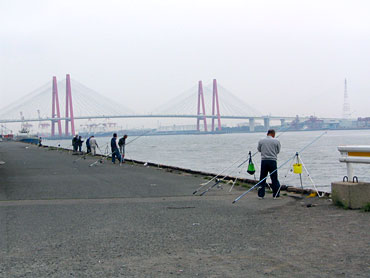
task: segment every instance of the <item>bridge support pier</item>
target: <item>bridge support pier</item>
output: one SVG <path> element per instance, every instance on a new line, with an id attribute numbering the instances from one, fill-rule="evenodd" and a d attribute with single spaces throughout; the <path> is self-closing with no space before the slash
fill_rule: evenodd
<path id="1" fill-rule="evenodd" d="M 268 118 L 264 118 L 264 125 L 266 132 L 270 127 L 270 118 L 266 117 Z"/>
<path id="2" fill-rule="evenodd" d="M 284 127 L 286 120 L 284 119 L 280 119 L 281 127 Z"/>
<path id="3" fill-rule="evenodd" d="M 249 118 L 249 130 L 250 132 L 254 132 L 255 130 L 255 119 L 253 118 Z"/>

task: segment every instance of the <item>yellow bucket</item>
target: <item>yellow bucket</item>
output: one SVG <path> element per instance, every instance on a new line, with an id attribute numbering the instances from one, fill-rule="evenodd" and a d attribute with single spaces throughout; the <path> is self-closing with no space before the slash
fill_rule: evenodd
<path id="1" fill-rule="evenodd" d="M 302 164 L 298 163 L 294 164 L 293 165 L 293 172 L 296 174 L 301 174 L 302 172 Z"/>

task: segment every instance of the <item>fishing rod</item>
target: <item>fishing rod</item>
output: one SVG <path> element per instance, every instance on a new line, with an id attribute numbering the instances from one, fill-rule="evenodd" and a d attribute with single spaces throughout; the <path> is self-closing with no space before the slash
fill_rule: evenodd
<path id="1" fill-rule="evenodd" d="M 237 168 L 239 168 L 247 162 L 249 161 L 249 159 L 254 157 L 259 151 L 255 151 L 251 157 L 245 160 L 239 165 L 238 166 Z M 282 135 L 287 131 L 289 130 L 291 126 L 289 126 L 277 136 L 276 135 L 276 139 L 280 137 Z"/>
<path id="2" fill-rule="evenodd" d="M 133 139 L 124 145 L 127 145 L 133 142 L 141 137 L 146 135 L 154 131 L 152 130 L 150 130 L 142 134 L 137 136 Z"/>
<path id="3" fill-rule="evenodd" d="M 106 153 L 108 153 L 109 152 L 104 152 L 103 154 L 103 152 L 98 145 L 97 147 L 99 150 L 102 157 L 97 160 L 89 165 L 89 167 L 90 167 L 94 166 L 98 164 L 98 162 L 103 163 L 103 156 L 105 156 L 107 154 L 107 156 L 108 158 L 111 153 L 109 154 Z M 106 151 L 109 143 L 107 143 L 105 144 L 101 147 L 106 146 Z"/>
<path id="4" fill-rule="evenodd" d="M 205 186 L 207 185 L 216 179 L 220 176 L 226 171 L 233 167 L 233 166 L 245 156 L 243 154 L 243 156 L 229 166 L 222 170 L 222 171 L 207 182 L 201 184 L 201 186 L 192 193 L 195 194 Z M 237 166 L 234 170 L 239 168 L 247 162 L 249 161 L 249 159 L 254 157 L 258 152 L 257 150 L 252 156 L 245 160 Z M 283 129 L 280 133 L 276 138 L 278 138 L 282 135 L 287 131 L 289 130 L 291 126 L 286 127 L 288 128 Z M 199 195 L 203 195 L 216 185 L 215 184 L 213 185 L 212 185 Z M 221 180 L 222 181 L 232 173 L 232 171 L 230 172 L 228 172 L 228 174 L 224 176 L 223 177 Z M 216 180 L 217 185 L 218 184 L 218 180 Z M 235 179 L 234 183 L 235 185 L 235 181 L 236 181 Z M 248 155 L 250 153 L 249 151 Z"/>
<path id="5" fill-rule="evenodd" d="M 77 159 L 72 162 L 75 163 L 80 160 L 82 159 L 86 159 L 86 156 L 90 155 L 88 154 L 92 155 L 90 153 L 86 153 Z"/>
<path id="6" fill-rule="evenodd" d="M 195 194 L 205 186 L 207 185 L 216 179 L 223 173 L 227 170 L 231 168 L 233 166 L 239 161 L 241 161 L 239 160 L 245 156 L 243 154 L 243 156 L 229 166 L 225 168 L 218 174 L 211 179 L 207 182 L 200 184 L 201 186 L 194 191 L 193 194 Z"/>
<path id="7" fill-rule="evenodd" d="M 233 204 L 240 200 L 243 197 L 248 193 L 259 185 L 263 182 L 274 173 L 279 169 L 285 165 L 296 157 L 296 155 L 295 153 L 292 157 L 287 160 L 280 166 L 265 177 L 248 190 L 243 193 L 239 196 L 232 202 Z M 313 140 L 308 144 L 301 149 L 298 153 L 301 153 L 318 140 L 324 135 L 328 132 L 326 131 L 325 131 Z M 277 193 L 276 192 L 275 199 L 277 195 L 278 196 L 279 193 L 281 188 L 281 184 L 280 186 Z"/>
<path id="8" fill-rule="evenodd" d="M 133 139 L 127 143 L 126 142 L 125 146 L 133 142 L 143 136 L 153 131 L 151 130 L 150 130 L 146 132 L 138 136 L 137 136 Z M 101 158 L 99 159 L 93 163 L 88 166 L 91 167 L 95 165 L 99 162 L 102 163 L 102 159 Z M 108 157 L 114 153 L 112 152 L 107 151 L 104 155 L 106 155 Z M 107 146 L 108 149 L 109 142 L 105 144 L 102 146 Z M 103 153 L 99 147 L 98 148 L 102 155 L 104 154 Z M 120 159 L 120 166 L 122 162 L 122 155 Z"/>
<path id="9" fill-rule="evenodd" d="M 152 132 L 154 130 L 150 130 L 146 132 L 145 132 L 142 134 L 135 137 L 135 138 L 128 142 L 123 145 L 123 150 L 122 154 L 120 153 L 121 158 L 120 160 L 120 165 L 119 163 L 120 167 L 124 161 L 123 162 L 124 158 L 123 156 L 125 151 L 125 147 L 131 143 L 132 143 L 141 137 L 146 135 Z"/>
<path id="10" fill-rule="evenodd" d="M 98 145 L 97 147 L 99 150 L 101 154 L 101 157 L 97 160 L 88 166 L 91 167 L 97 165 L 99 163 L 103 163 L 103 158 L 106 154 L 106 152 L 104 152 L 104 155 L 100 148 Z M 108 145 L 108 143 L 107 143 L 102 146 Z M 111 153 L 106 156 L 109 157 L 109 156 Z"/>

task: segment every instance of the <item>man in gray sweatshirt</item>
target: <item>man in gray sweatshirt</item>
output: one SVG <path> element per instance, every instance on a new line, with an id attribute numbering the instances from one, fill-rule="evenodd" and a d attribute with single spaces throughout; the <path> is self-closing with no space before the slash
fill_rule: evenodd
<path id="1" fill-rule="evenodd" d="M 260 181 L 264 179 L 269 173 L 272 181 L 272 185 L 273 197 L 279 197 L 279 192 L 280 184 L 278 180 L 277 165 L 277 156 L 280 151 L 281 147 L 279 140 L 275 138 L 275 130 L 272 129 L 267 131 L 267 136 L 258 142 L 258 151 L 261 152 L 261 164 Z M 261 183 L 261 184 L 258 190 L 258 195 L 261 199 L 265 196 L 265 192 L 266 180 Z"/>

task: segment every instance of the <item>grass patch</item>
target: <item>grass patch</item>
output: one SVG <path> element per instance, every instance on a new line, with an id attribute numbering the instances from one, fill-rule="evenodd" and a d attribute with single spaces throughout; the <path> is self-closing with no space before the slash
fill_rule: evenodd
<path id="1" fill-rule="evenodd" d="M 362 211 L 366 212 L 370 212 L 370 203 L 367 203 L 362 209 Z"/>
<path id="2" fill-rule="evenodd" d="M 243 187 L 248 189 L 252 187 L 250 184 L 244 183 L 240 183 L 239 185 Z"/>
<path id="3" fill-rule="evenodd" d="M 335 205 L 340 208 L 345 209 L 349 209 L 349 207 L 342 202 L 343 201 L 337 200 L 334 202 L 334 206 Z"/>

